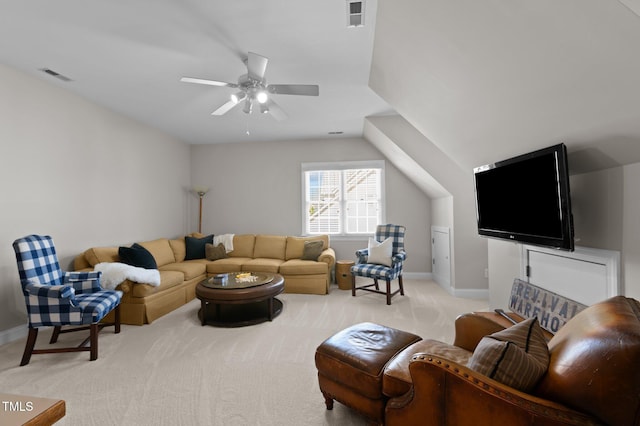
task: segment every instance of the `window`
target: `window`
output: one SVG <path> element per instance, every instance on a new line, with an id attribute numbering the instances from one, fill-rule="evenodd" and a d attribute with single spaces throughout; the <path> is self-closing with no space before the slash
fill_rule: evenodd
<path id="1" fill-rule="evenodd" d="M 382 223 L 384 215 L 383 185 L 384 179 L 384 161 L 366 161 L 362 162 L 318 163 L 306 163 L 302 165 L 303 195 L 303 234 L 329 234 L 338 236 L 343 235 L 373 234 L 378 224 Z"/>

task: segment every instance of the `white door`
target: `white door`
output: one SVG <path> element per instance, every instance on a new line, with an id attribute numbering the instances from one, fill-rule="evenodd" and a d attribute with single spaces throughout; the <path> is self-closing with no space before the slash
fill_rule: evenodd
<path id="1" fill-rule="evenodd" d="M 451 267 L 450 256 L 450 241 L 449 228 L 432 226 L 431 228 L 432 250 L 432 274 L 434 281 L 445 288 L 450 286 Z"/>

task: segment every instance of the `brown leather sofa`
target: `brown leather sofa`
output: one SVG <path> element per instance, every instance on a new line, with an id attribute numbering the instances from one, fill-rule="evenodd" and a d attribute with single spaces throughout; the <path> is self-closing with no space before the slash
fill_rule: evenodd
<path id="1" fill-rule="evenodd" d="M 389 329 L 387 334 L 379 325 L 372 340 L 371 327 L 355 328 L 338 340 L 329 339 L 319 347 L 316 356 L 321 389 L 330 410 L 333 398 L 357 410 L 378 424 L 397 425 L 598 425 L 605 424 L 618 426 L 640 425 L 640 303 L 634 299 L 618 296 L 588 307 L 566 323 L 548 342 L 550 360 L 547 372 L 531 392 L 519 391 L 468 368 L 466 364 L 482 337 L 505 328 L 510 323 L 491 313 L 466 314 L 456 320 L 456 339 L 452 345 L 432 340 L 419 340 L 409 343 L 411 337 L 400 332 L 401 344 L 393 344 L 399 330 Z M 354 381 L 354 370 L 362 370 L 369 377 L 379 377 L 378 381 Z M 367 342 L 368 347 L 354 350 L 353 339 Z M 372 372 L 368 361 L 375 358 L 382 368 Z M 387 363 L 381 361 L 394 345 Z M 329 371 L 327 359 L 335 361 Z M 378 410 L 382 403 L 384 407 L 384 415 Z M 364 350 L 366 358 L 358 353 Z"/>

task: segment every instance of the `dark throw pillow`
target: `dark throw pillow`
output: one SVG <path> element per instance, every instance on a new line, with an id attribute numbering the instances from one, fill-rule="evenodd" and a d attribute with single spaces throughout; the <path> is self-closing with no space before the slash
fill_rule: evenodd
<path id="1" fill-rule="evenodd" d="M 185 260 L 202 259 L 206 258 L 206 244 L 213 244 L 213 239 L 214 235 L 212 234 L 205 237 L 200 238 L 185 236 L 185 241 L 186 251 Z"/>
<path id="2" fill-rule="evenodd" d="M 301 258 L 303 260 L 312 260 L 317 261 L 323 250 L 323 241 L 317 240 L 319 241 L 306 241 L 304 244 L 303 254 Z"/>
<path id="3" fill-rule="evenodd" d="M 205 246 L 206 259 L 212 261 L 226 258 L 227 256 L 225 247 L 223 243 L 219 243 L 216 247 L 212 244 L 207 243 Z"/>
<path id="4" fill-rule="evenodd" d="M 148 269 L 157 269 L 157 264 L 151 253 L 145 248 L 137 243 L 135 243 L 130 247 L 119 247 L 118 252 L 121 262 L 133 266 Z"/>

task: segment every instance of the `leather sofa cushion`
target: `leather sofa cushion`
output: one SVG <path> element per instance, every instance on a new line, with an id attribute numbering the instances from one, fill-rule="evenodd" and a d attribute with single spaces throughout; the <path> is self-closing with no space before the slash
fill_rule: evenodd
<path id="1" fill-rule="evenodd" d="M 398 353 L 417 341 L 422 340 L 419 336 L 400 330 L 372 323 L 360 323 L 347 328 L 335 334 L 323 342 L 316 350 L 315 361 L 318 372 L 334 381 L 354 390 L 366 397 L 372 399 L 382 399 L 382 379 L 384 367 Z"/>
<path id="2" fill-rule="evenodd" d="M 285 261 L 279 259 L 261 258 L 257 258 L 245 262 L 242 266 L 242 271 L 251 272 L 257 272 L 278 273 L 280 265 Z"/>
<path id="3" fill-rule="evenodd" d="M 206 275 L 206 265 L 204 260 L 191 260 L 178 263 L 171 263 L 163 266 L 158 269 L 164 271 L 175 271 L 183 273 L 184 277 L 184 280 L 189 280 L 193 279 L 197 277 Z"/>
<path id="4" fill-rule="evenodd" d="M 132 296 L 142 298 L 165 290 L 166 289 L 182 284 L 184 281 L 184 275 L 182 272 L 174 271 L 164 271 L 160 271 L 161 282 L 160 286 L 155 287 L 148 284 L 141 284 L 135 283 L 131 287 L 131 292 Z"/>
<path id="5" fill-rule="evenodd" d="M 91 248 L 85 251 L 84 254 L 85 258 L 89 264 L 93 267 L 99 263 L 106 262 L 119 262 L 120 260 L 118 253 L 118 247 L 97 247 L 95 248 Z"/>
<path id="6" fill-rule="evenodd" d="M 206 269 L 208 274 L 212 274 L 234 272 L 242 272 L 242 265 L 253 259 L 246 257 L 227 257 L 229 258 L 221 259 L 207 263 Z"/>
<path id="7" fill-rule="evenodd" d="M 326 274 L 328 271 L 328 264 L 324 262 L 320 262 L 308 260 L 292 259 L 280 264 L 279 273 L 283 275 L 307 275 Z"/>
<path id="8" fill-rule="evenodd" d="M 234 235 L 233 242 L 234 250 L 228 253 L 229 257 L 237 257 L 252 258 L 254 257 L 254 253 L 255 235 L 251 234 L 245 234 L 241 235 Z"/>
<path id="9" fill-rule="evenodd" d="M 304 250 L 304 243 L 308 241 L 315 241 L 319 240 L 323 241 L 323 250 L 326 250 L 329 246 L 329 239 L 328 235 L 318 235 L 320 236 L 306 237 L 296 237 L 290 236 L 286 238 L 286 243 L 285 260 L 295 259 L 299 259 L 302 257 Z"/>
<path id="10" fill-rule="evenodd" d="M 594 415 L 607 424 L 616 425 L 637 424 L 637 415 L 640 411 L 640 369 L 637 364 L 640 359 L 640 303 L 636 300 L 622 296 L 617 296 L 591 306 L 579 313 L 564 325 L 549 342 L 550 362 L 548 370 L 535 391 L 536 395 Z"/>
<path id="11" fill-rule="evenodd" d="M 403 395 L 411 389 L 412 382 L 409 370 L 409 365 L 413 356 L 417 353 L 426 353 L 444 358 L 462 365 L 466 365 L 473 353 L 459 347 L 451 345 L 435 340 L 428 339 L 416 342 L 405 349 L 393 358 L 385 368 L 383 379 L 383 393 L 389 397 L 395 397 Z"/>
<path id="12" fill-rule="evenodd" d="M 167 264 L 176 262 L 173 252 L 169 243 L 169 239 L 164 238 L 154 240 L 145 242 L 138 243 L 142 246 L 148 250 L 153 256 L 157 263 L 158 267 L 160 267 Z"/>
<path id="13" fill-rule="evenodd" d="M 255 243 L 253 255 L 254 258 L 260 258 L 279 259 L 284 260 L 285 256 L 286 241 L 286 236 L 266 235 L 257 235 L 255 239 Z"/>

